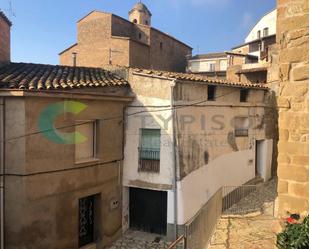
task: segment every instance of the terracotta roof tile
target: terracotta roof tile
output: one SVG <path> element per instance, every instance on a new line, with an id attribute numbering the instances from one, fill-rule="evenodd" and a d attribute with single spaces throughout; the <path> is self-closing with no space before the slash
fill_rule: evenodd
<path id="1" fill-rule="evenodd" d="M 128 82 L 120 77 L 110 72 L 100 68 L 79 67 L 59 66 L 38 64 L 26 63 L 12 63 L 7 66 L 0 68 L 0 88 L 4 88 L 34 90 L 49 90 L 53 89 L 62 90 L 86 87 L 94 88 L 94 87 L 117 86 L 129 86 Z"/>
<path id="2" fill-rule="evenodd" d="M 182 81 L 190 81 L 198 83 L 205 83 L 212 84 L 229 86 L 238 87 L 249 88 L 264 89 L 268 89 L 268 87 L 264 84 L 260 83 L 258 84 L 248 83 L 234 82 L 230 82 L 225 80 L 215 79 L 200 75 L 185 73 L 170 72 L 164 71 L 158 71 L 142 69 L 132 69 L 135 74 L 147 75 L 151 76 L 155 76 Z"/>

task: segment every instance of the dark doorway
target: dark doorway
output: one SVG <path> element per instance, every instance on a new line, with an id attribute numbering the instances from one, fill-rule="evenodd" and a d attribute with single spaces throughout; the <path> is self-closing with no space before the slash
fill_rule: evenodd
<path id="1" fill-rule="evenodd" d="M 94 241 L 94 203 L 95 197 L 93 196 L 88 196 L 90 197 L 83 198 L 79 200 L 79 247 L 81 247 L 91 243 Z"/>
<path id="2" fill-rule="evenodd" d="M 130 227 L 134 229 L 141 230 L 146 232 L 159 234 L 166 235 L 167 215 L 167 192 L 147 190 L 134 188 L 130 188 Z"/>

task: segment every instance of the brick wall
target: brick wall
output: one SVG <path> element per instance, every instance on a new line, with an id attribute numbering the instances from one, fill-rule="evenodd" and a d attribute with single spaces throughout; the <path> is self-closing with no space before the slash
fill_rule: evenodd
<path id="1" fill-rule="evenodd" d="M 309 81 L 309 29 L 308 25 L 309 21 L 309 0 L 278 0 L 278 12 L 277 41 L 279 44 L 279 67 L 280 85 L 278 101 L 279 111 L 279 142 L 278 149 L 279 153 L 278 158 L 278 176 L 279 180 L 278 187 L 278 197 L 277 204 L 279 216 L 285 216 L 287 211 L 294 213 L 299 213 L 304 215 L 308 214 L 309 208 L 309 136 L 308 132 L 309 128 L 309 95 L 308 91 Z"/>
<path id="2" fill-rule="evenodd" d="M 10 28 L 11 24 L 8 23 L 8 21 L 2 12 L 0 12 L 0 66 L 1 66 L 10 62 Z"/>

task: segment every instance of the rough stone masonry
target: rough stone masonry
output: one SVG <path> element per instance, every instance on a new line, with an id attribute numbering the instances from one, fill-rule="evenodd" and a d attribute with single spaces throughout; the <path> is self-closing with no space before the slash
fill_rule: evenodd
<path id="1" fill-rule="evenodd" d="M 309 95 L 308 91 L 309 81 L 309 0 L 278 0 L 278 8 L 277 41 L 279 45 L 279 75 L 280 79 L 279 96 L 277 102 L 279 109 L 279 140 L 278 149 L 279 153 L 278 158 L 278 197 L 277 204 L 279 216 L 286 216 L 287 212 L 298 213 L 305 215 L 309 214 Z"/>

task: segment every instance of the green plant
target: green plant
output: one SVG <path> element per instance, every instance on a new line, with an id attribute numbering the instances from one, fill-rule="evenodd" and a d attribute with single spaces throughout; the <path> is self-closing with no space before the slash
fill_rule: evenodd
<path id="1" fill-rule="evenodd" d="M 309 216 L 304 219 L 303 223 L 298 223 L 295 219 L 291 217 L 287 219 L 287 223 L 286 227 L 284 231 L 277 235 L 277 247 L 280 249 L 309 249 Z"/>

